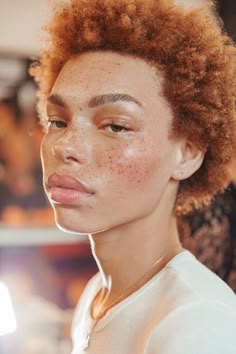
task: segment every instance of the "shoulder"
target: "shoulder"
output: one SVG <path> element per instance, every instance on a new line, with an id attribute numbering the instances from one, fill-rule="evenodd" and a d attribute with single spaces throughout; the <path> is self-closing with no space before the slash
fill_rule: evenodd
<path id="1" fill-rule="evenodd" d="M 172 262 L 170 262 L 166 270 L 166 274 L 171 280 L 171 284 L 168 291 L 173 290 L 174 293 L 177 293 L 186 298 L 187 293 L 191 293 L 191 300 L 206 299 L 227 304 L 236 310 L 236 296 L 232 290 L 222 279 L 201 263 L 189 252 L 186 251 L 174 258 Z"/>
<path id="2" fill-rule="evenodd" d="M 160 353 L 171 354 L 235 354 L 236 342 L 236 312 L 230 307 L 222 303 L 215 301 L 199 300 L 199 301 L 179 307 L 160 322 L 153 330 L 149 338 L 145 354 L 158 354 Z"/>

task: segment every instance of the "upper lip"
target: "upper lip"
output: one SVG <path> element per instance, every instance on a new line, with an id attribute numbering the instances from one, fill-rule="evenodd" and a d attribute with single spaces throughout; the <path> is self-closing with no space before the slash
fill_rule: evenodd
<path id="1" fill-rule="evenodd" d="M 73 177 L 69 175 L 60 175 L 56 173 L 54 173 L 48 177 L 46 184 L 49 188 L 53 187 L 57 187 L 65 189 L 71 189 L 76 190 L 83 193 L 92 194 L 92 191 L 87 188 L 83 183 Z"/>

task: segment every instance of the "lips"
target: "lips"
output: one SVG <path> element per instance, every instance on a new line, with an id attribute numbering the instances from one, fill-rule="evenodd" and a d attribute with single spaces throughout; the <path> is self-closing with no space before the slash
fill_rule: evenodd
<path id="1" fill-rule="evenodd" d="M 86 186 L 76 179 L 68 175 L 60 175 L 55 173 L 50 176 L 47 180 L 46 185 L 46 190 L 47 188 L 49 198 L 54 202 L 61 204 L 73 205 L 77 203 L 86 198 L 90 197 L 94 193 L 89 190 Z"/>

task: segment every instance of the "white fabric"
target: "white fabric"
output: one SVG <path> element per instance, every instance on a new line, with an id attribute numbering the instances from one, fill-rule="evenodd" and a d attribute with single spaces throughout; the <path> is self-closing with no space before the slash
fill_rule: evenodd
<path id="1" fill-rule="evenodd" d="M 163 269 L 141 288 L 111 309 L 101 320 L 95 321 L 90 317 L 91 303 L 101 286 L 101 279 L 99 274 L 95 275 L 88 284 L 76 309 L 72 330 L 74 348 L 72 354 L 88 353 L 93 354 L 236 354 L 236 297 L 232 290 L 217 276 L 200 263 L 190 252 L 184 250 L 170 261 Z"/>

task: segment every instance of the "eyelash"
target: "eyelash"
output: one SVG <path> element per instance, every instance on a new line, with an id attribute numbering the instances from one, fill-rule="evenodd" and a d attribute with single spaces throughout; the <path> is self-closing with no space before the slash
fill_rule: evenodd
<path id="1" fill-rule="evenodd" d="M 63 121 L 60 120 L 48 119 L 47 123 L 48 125 L 48 127 L 52 127 L 52 129 L 54 124 L 56 129 L 65 128 L 67 125 L 67 123 Z"/>
<path id="2" fill-rule="evenodd" d="M 106 125 L 105 124 L 105 128 L 110 128 L 110 131 L 113 133 L 123 133 L 129 131 L 130 129 L 121 124 L 111 123 Z M 115 128 L 114 130 L 111 128 Z M 116 130 L 118 127 L 118 131 Z"/>
<path id="3" fill-rule="evenodd" d="M 128 131 L 130 131 L 130 129 L 121 124 L 111 123 L 107 124 L 102 127 L 104 129 L 109 128 L 110 132 L 115 134 L 124 133 Z M 47 123 L 49 128 L 51 127 L 52 128 L 58 129 L 65 128 L 67 127 L 67 123 L 63 121 L 59 120 L 52 119 L 48 119 Z"/>

